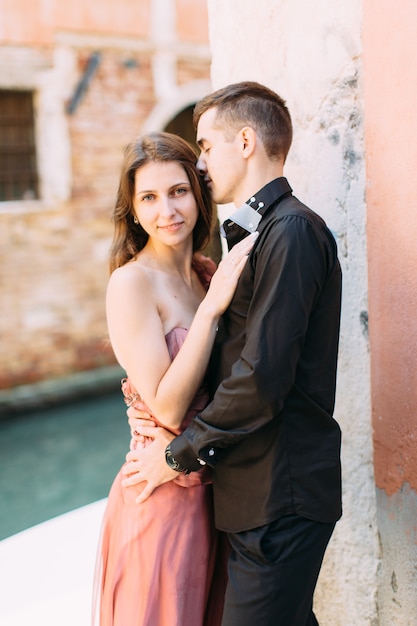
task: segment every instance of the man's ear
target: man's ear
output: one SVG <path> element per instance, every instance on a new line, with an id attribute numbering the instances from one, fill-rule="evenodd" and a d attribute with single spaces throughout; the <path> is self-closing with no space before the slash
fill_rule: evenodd
<path id="1" fill-rule="evenodd" d="M 242 156 L 247 159 L 253 152 L 255 148 L 257 140 L 257 136 L 255 130 L 247 125 L 240 130 L 240 137 L 242 149 Z"/>

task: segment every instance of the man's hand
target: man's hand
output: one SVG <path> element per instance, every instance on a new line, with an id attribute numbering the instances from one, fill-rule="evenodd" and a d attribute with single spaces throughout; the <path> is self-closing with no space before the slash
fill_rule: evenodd
<path id="1" fill-rule="evenodd" d="M 122 483 L 125 488 L 142 482 L 148 483 L 141 494 L 136 500 L 137 504 L 145 501 L 158 486 L 170 481 L 177 477 L 179 473 L 169 468 L 165 460 L 165 448 L 174 437 L 173 435 L 163 428 L 148 425 L 139 427 L 139 436 L 146 438 L 148 437 L 153 439 L 152 443 L 145 447 L 130 451 L 126 456 L 126 462 L 122 469 L 122 473 L 126 476 Z"/>

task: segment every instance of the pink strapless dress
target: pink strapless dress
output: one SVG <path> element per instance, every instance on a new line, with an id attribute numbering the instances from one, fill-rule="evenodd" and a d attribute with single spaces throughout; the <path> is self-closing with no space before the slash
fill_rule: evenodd
<path id="1" fill-rule="evenodd" d="M 111 488 L 103 521 L 94 586 L 93 624 L 103 626 L 220 626 L 226 582 L 227 542 L 225 537 L 214 528 L 212 490 L 207 470 L 186 475 L 182 474 L 176 479 L 157 488 L 147 501 L 141 504 L 136 504 L 135 499 L 142 489 L 141 485 L 126 488 L 121 485 L 123 477 L 119 471 Z M 175 357 L 187 334 L 187 329 L 175 328 L 166 337 L 171 359 Z M 182 424 L 182 431 L 194 416 L 203 409 L 209 398 L 203 387 L 196 396 Z M 128 379 L 122 387 L 127 404 L 139 398 Z"/>

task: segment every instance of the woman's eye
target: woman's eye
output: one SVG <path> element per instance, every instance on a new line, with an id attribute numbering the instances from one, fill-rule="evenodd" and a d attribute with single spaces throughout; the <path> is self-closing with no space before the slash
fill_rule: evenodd
<path id="1" fill-rule="evenodd" d="M 187 194 L 189 190 L 189 188 L 185 187 L 179 187 L 172 191 L 172 196 L 174 197 L 178 197 Z"/>
<path id="2" fill-rule="evenodd" d="M 149 201 L 153 199 L 154 199 L 154 195 L 152 194 L 148 194 L 145 196 L 143 196 L 142 200 L 145 201 Z"/>

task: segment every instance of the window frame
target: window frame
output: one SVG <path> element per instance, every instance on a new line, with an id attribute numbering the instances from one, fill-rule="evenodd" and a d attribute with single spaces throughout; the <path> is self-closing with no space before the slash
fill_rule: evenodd
<path id="1" fill-rule="evenodd" d="M 51 55 L 33 48 L 4 46 L 0 48 L 0 89 L 8 91 L 29 91 L 33 93 L 34 134 L 38 180 L 38 199 L 6 200 L 0 202 L 0 214 L 37 212 L 56 209 L 58 205 L 71 198 L 72 172 L 70 132 L 65 106 L 76 78 L 75 54 L 65 46 L 58 46 Z"/>

